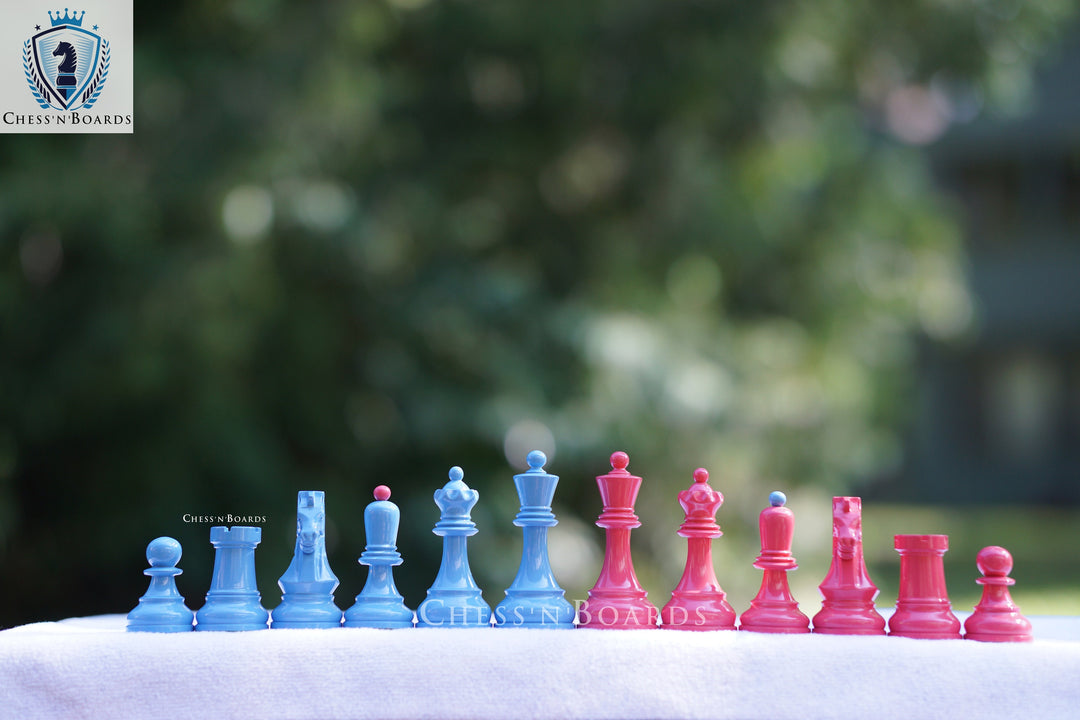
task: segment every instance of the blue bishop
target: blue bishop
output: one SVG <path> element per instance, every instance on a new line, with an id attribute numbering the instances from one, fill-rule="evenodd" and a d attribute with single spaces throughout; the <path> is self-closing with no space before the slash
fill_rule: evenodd
<path id="1" fill-rule="evenodd" d="M 345 627 L 393 628 L 413 628 L 414 612 L 407 607 L 394 582 L 393 567 L 401 564 L 402 560 L 396 545 L 400 519 L 400 511 L 396 504 L 389 501 L 391 491 L 386 485 L 380 485 L 374 489 L 375 500 L 365 508 L 364 520 L 367 543 L 358 563 L 369 566 L 368 578 L 360 594 L 356 596 L 354 605 L 345 612 Z"/>

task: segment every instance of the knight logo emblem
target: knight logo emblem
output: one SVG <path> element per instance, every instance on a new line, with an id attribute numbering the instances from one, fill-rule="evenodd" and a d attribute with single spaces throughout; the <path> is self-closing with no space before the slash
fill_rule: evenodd
<path id="1" fill-rule="evenodd" d="M 63 13 L 49 11 L 50 28 L 35 27 L 40 31 L 25 41 L 23 51 L 24 70 L 29 89 L 41 109 L 72 110 L 89 109 L 96 103 L 105 85 L 108 76 L 110 57 L 109 43 L 97 33 L 98 26 L 94 25 L 89 29 L 82 27 L 86 11 L 70 13 L 66 7 Z"/>

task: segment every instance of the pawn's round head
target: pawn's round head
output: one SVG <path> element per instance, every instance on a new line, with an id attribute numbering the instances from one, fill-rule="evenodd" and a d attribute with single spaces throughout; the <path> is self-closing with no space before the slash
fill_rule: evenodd
<path id="1" fill-rule="evenodd" d="M 544 452 L 538 450 L 529 452 L 526 459 L 529 466 L 530 470 L 541 471 L 548 460 Z"/>
<path id="2" fill-rule="evenodd" d="M 989 546 L 983 548 L 977 555 L 976 562 L 978 570 L 985 576 L 1006 576 L 1011 572 L 1013 565 L 1013 559 L 1008 550 L 999 546 Z"/>
<path id="3" fill-rule="evenodd" d="M 699 468 L 694 471 L 693 476 L 695 483 L 702 484 L 707 483 L 709 479 L 709 472 L 704 468 Z"/>
<path id="4" fill-rule="evenodd" d="M 610 455 L 610 461 L 611 467 L 615 470 L 624 470 L 627 468 L 629 461 L 629 457 L 626 452 L 618 451 Z"/>
<path id="5" fill-rule="evenodd" d="M 775 491 L 769 494 L 769 502 L 772 507 L 781 507 L 785 505 L 787 499 L 785 494 L 779 491 Z"/>
<path id="6" fill-rule="evenodd" d="M 149 543 L 146 553 L 147 560 L 152 567 L 165 567 L 174 566 L 179 562 L 182 552 L 182 547 L 178 541 L 170 537 L 159 537 Z"/>
<path id="7" fill-rule="evenodd" d="M 383 485 L 378 485 L 374 490 L 374 496 L 377 501 L 385 501 L 389 499 L 391 495 L 391 491 L 387 486 Z"/>

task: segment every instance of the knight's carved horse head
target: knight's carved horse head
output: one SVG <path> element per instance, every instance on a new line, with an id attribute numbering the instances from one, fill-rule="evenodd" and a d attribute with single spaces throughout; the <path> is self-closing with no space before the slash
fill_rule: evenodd
<path id="1" fill-rule="evenodd" d="M 314 553 L 320 540 L 325 534 L 325 516 L 322 505 L 313 495 L 302 496 L 298 504 L 297 519 L 297 541 L 302 551 L 306 554 Z"/>
<path id="2" fill-rule="evenodd" d="M 834 499 L 833 514 L 834 520 L 833 527 L 834 545 L 839 559 L 846 560 L 854 559 L 862 538 L 861 523 L 861 503 L 857 498 L 839 497 Z"/>
<path id="3" fill-rule="evenodd" d="M 71 43 L 64 41 L 60 41 L 52 54 L 54 56 L 65 56 L 58 67 L 58 71 L 62 73 L 74 73 L 76 69 L 77 54 L 75 48 Z"/>

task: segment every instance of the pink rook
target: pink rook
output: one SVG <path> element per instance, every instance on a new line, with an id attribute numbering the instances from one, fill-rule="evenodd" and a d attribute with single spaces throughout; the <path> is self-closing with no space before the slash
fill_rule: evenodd
<path id="1" fill-rule="evenodd" d="M 813 617 L 814 633 L 853 635 L 885 635 L 885 620 L 875 609 L 874 600 L 879 591 L 869 577 L 864 560 L 861 520 L 861 497 L 833 497 L 833 545 L 831 566 L 819 588 L 823 597 L 823 608 Z"/>
<path id="2" fill-rule="evenodd" d="M 715 575 L 712 559 L 712 539 L 723 535 L 715 520 L 716 513 L 723 502 L 723 495 L 708 485 L 709 473 L 705 468 L 699 468 L 694 473 L 694 482 L 690 488 L 679 493 L 678 497 L 685 514 L 685 520 L 677 534 L 688 539 L 688 545 L 686 565 L 681 579 L 661 613 L 661 629 L 698 630 L 734 630 L 736 615 Z"/>
<path id="3" fill-rule="evenodd" d="M 759 517 L 759 528 L 761 540 L 761 552 L 753 566 L 764 571 L 762 583 L 757 595 L 740 618 L 740 629 L 753 632 L 772 633 L 809 633 L 809 619 L 800 610 L 790 591 L 787 578 L 787 571 L 798 569 L 791 552 L 794 530 L 794 516 L 791 510 L 785 507 L 786 497 L 782 492 L 772 492 L 770 496 L 770 506 L 762 511 Z"/>
<path id="4" fill-rule="evenodd" d="M 657 627 L 657 609 L 646 599 L 647 595 L 637 579 L 632 562 L 629 532 L 641 524 L 633 509 L 642 480 L 626 471 L 629 459 L 625 452 L 614 452 L 610 458 L 612 472 L 596 477 L 604 508 L 596 524 L 606 530 L 606 545 L 603 565 L 596 584 L 588 593 L 588 598 L 579 608 L 578 627 L 598 629 L 652 629 Z"/>
<path id="5" fill-rule="evenodd" d="M 944 572 L 943 557 L 948 548 L 948 535 L 895 535 L 894 547 L 901 555 L 899 593 L 895 612 L 889 620 L 889 635 L 927 639 L 960 639 L 960 622 L 952 612 L 947 592 Z"/>

